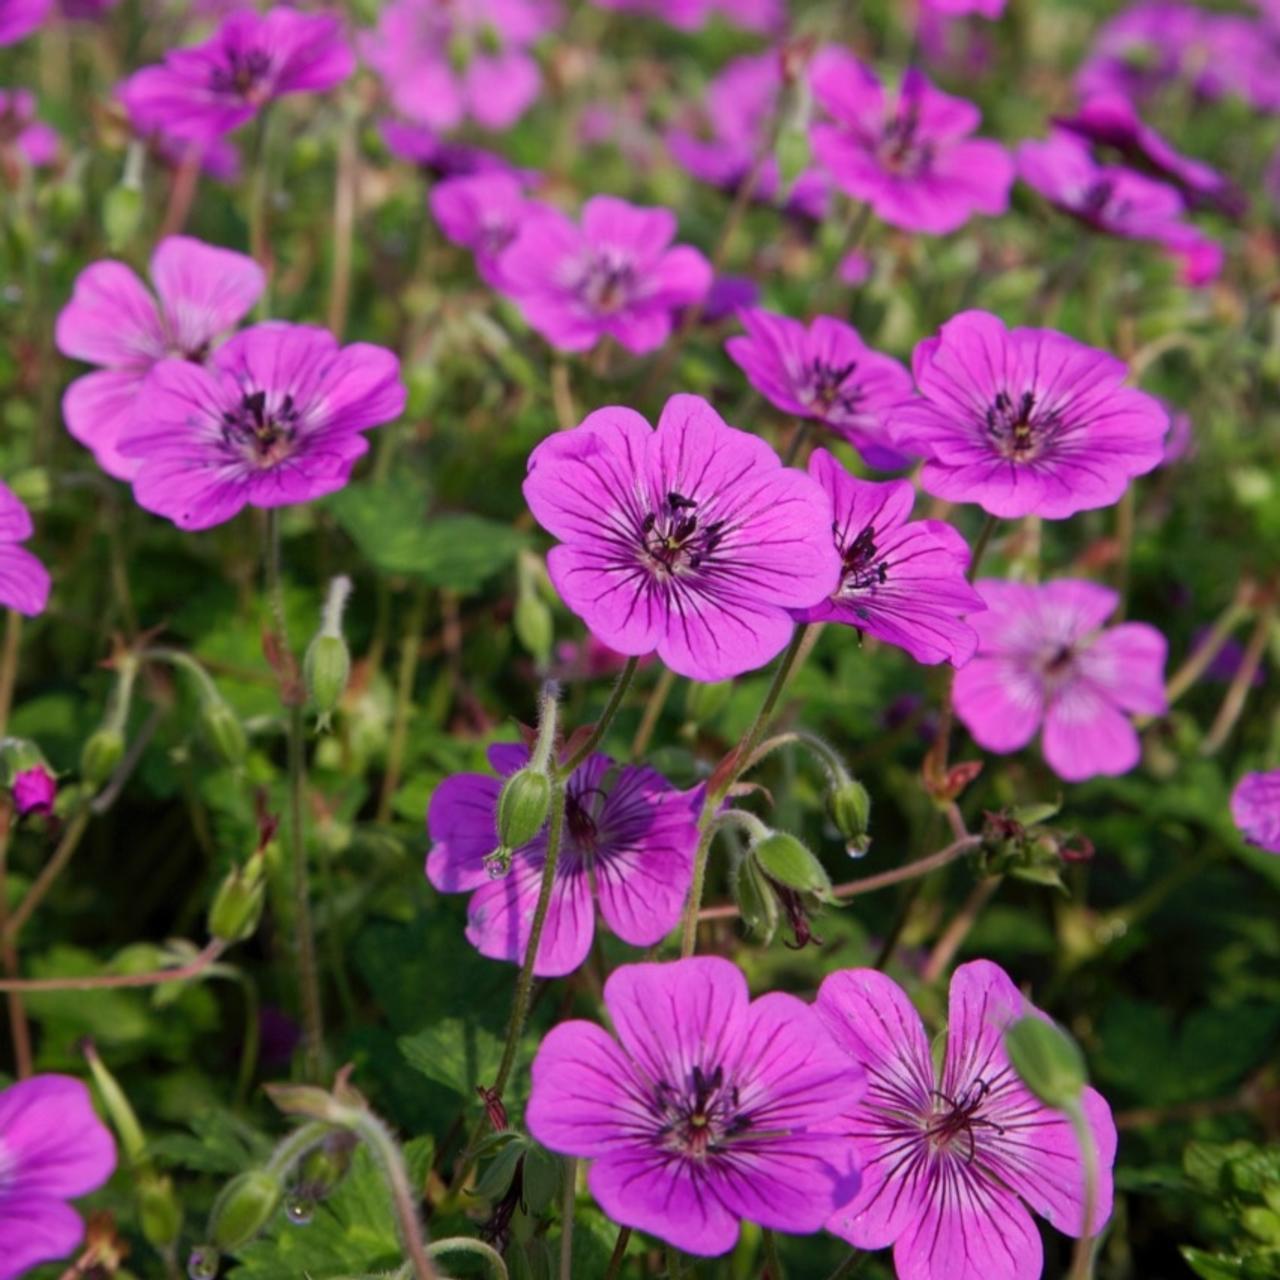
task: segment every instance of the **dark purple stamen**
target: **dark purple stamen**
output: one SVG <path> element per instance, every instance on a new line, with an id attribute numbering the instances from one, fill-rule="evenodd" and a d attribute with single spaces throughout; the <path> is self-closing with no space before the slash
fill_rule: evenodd
<path id="1" fill-rule="evenodd" d="M 978 1113 L 989 1092 L 989 1086 L 986 1081 L 979 1079 L 957 1100 L 935 1089 L 930 1095 L 945 1104 L 946 1110 L 936 1111 L 929 1117 L 925 1132 L 934 1150 L 946 1150 L 962 1136 L 967 1140 L 966 1163 L 972 1164 L 976 1151 L 974 1128 L 986 1127 L 1002 1135 L 1004 1131 L 1001 1126 L 981 1117 Z"/>
<path id="2" fill-rule="evenodd" d="M 255 461 L 263 466 L 277 462 L 287 455 L 295 438 L 301 415 L 295 405 L 291 394 L 286 394 L 274 410 L 268 410 L 265 391 L 245 392 L 237 409 L 224 411 L 222 415 L 223 442 L 242 450 L 247 444 Z"/>
<path id="3" fill-rule="evenodd" d="M 659 510 L 647 512 L 642 521 L 641 528 L 644 551 L 651 565 L 665 575 L 675 575 L 683 571 L 696 571 L 717 548 L 724 535 L 723 521 L 700 525 L 695 501 L 675 492 L 669 492 Z"/>
<path id="4" fill-rule="evenodd" d="M 986 411 L 985 420 L 986 427 L 1000 453 L 1012 461 L 1030 461 L 1036 457 L 1047 440 L 1051 438 L 1058 426 L 1056 414 L 1038 415 L 1036 411 L 1036 397 L 1034 391 L 1023 391 L 1016 401 L 1004 390 L 998 393 L 992 406 Z"/>
<path id="5" fill-rule="evenodd" d="M 749 1129 L 752 1123 L 751 1115 L 742 1112 L 738 1087 L 734 1084 L 726 1085 L 723 1068 L 718 1065 L 712 1072 L 695 1065 L 683 1089 L 661 1080 L 654 1086 L 653 1104 L 664 1122 L 659 1132 L 669 1149 L 700 1158 L 718 1151 L 727 1140 Z"/>
<path id="6" fill-rule="evenodd" d="M 579 291 L 584 301 L 593 309 L 600 312 L 615 312 L 626 305 L 632 294 L 635 282 L 635 272 L 632 263 L 608 254 L 600 254 L 591 261 L 579 287 Z"/>
<path id="7" fill-rule="evenodd" d="M 216 92 L 233 94 L 246 99 L 252 98 L 259 86 L 271 70 L 271 57 L 267 52 L 255 49 L 246 50 L 228 49 L 225 65 L 213 67 L 209 76 L 210 87 Z"/>

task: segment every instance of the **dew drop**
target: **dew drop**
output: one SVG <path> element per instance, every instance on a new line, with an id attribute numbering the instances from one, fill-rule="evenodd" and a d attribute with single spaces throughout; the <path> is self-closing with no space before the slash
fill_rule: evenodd
<path id="1" fill-rule="evenodd" d="M 218 1251 L 211 1246 L 196 1246 L 189 1254 L 187 1264 L 187 1273 L 190 1280 L 215 1280 L 220 1267 L 220 1257 Z"/>
<path id="2" fill-rule="evenodd" d="M 315 1201 L 306 1195 L 294 1194 L 288 1200 L 285 1207 L 288 1220 L 293 1224 L 299 1226 L 305 1226 L 311 1223 L 315 1209 Z"/>

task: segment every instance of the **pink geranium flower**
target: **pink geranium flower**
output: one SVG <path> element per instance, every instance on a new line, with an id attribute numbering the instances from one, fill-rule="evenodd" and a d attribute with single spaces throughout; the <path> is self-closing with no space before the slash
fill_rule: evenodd
<path id="1" fill-rule="evenodd" d="M 892 421 L 895 444 L 927 460 L 920 477 L 925 491 L 952 501 L 976 503 L 993 516 L 1016 517 L 1033 514 L 1056 519 L 1116 502 L 1134 476 L 1153 470 L 1161 461 L 1169 416 L 1155 398 L 1126 386 L 1127 370 L 1122 361 L 1053 330 L 1007 329 L 994 314 L 970 310 L 954 317 L 914 349 L 913 368 L 921 398 L 902 405 Z"/>
<path id="2" fill-rule="evenodd" d="M 1100 775 L 1120 775 L 1132 769 L 1140 759 L 1140 742 L 1130 718 L 1134 714 L 1158 715 L 1165 711 L 1164 674 L 1167 644 L 1160 632 L 1145 623 L 1127 623 L 1103 629 L 1119 602 L 1115 592 L 1088 581 L 1058 580 L 1041 586 L 984 580 L 976 585 L 988 609 L 967 619 L 980 638 L 976 656 L 956 675 L 953 694 L 956 713 L 980 746 L 1001 754 L 1021 750 L 1043 728 L 1043 752 L 1048 765 L 1064 780 L 1074 782 Z"/>
<path id="3" fill-rule="evenodd" d="M 746 981 L 734 964 L 717 957 L 694 957 L 667 964 L 624 965 L 614 971 L 605 984 L 604 999 L 617 1039 L 593 1023 L 572 1020 L 555 1027 L 544 1040 L 532 1065 L 532 1091 L 525 1119 L 533 1136 L 551 1150 L 591 1160 L 587 1185 L 606 1213 L 619 1223 L 650 1233 L 688 1253 L 710 1257 L 728 1252 L 737 1241 L 741 1219 L 793 1234 L 813 1233 L 857 1191 L 859 1181 L 845 1130 L 865 1083 L 862 1068 L 834 1045 L 812 1009 L 789 994 L 772 993 L 750 1002 Z"/>
<path id="4" fill-rule="evenodd" d="M 818 421 L 857 448 L 870 466 L 895 471 L 910 460 L 892 446 L 886 419 L 911 393 L 911 377 L 901 363 L 868 347 L 853 327 L 833 317 L 818 316 L 807 327 L 798 321 L 756 308 L 739 313 L 747 336 L 727 339 L 726 350 L 758 391 L 783 412 Z"/>
<path id="5" fill-rule="evenodd" d="M 115 1144 L 109 1132 L 94 1112 L 88 1089 L 79 1081 L 67 1076 L 44 1073 L 0 1090 L 0 1272 L 0 1280 L 14 1280 L 39 1264 L 70 1255 L 84 1236 L 83 1222 L 67 1201 L 95 1190 L 108 1180 L 116 1164 Z"/>
<path id="6" fill-rule="evenodd" d="M 144 135 L 156 132 L 184 139 L 209 140 L 242 126 L 275 98 L 297 93 L 326 91 L 347 78 L 356 65 L 338 17 L 281 7 L 260 14 L 247 9 L 226 17 L 212 38 L 196 46 L 169 51 L 162 64 L 139 70 L 118 91 L 135 128 Z"/>
<path id="7" fill-rule="evenodd" d="M 364 431 L 396 418 L 403 409 L 406 395 L 395 354 L 383 348 L 362 343 L 341 347 L 328 331 L 314 327 L 274 323 L 255 326 L 236 335 L 203 366 L 179 359 L 164 359 L 149 372 L 130 423 L 119 443 L 120 453 L 139 462 L 133 481 L 135 499 L 144 509 L 163 515 L 185 530 L 203 529 L 228 521 L 246 505 L 268 508 L 307 501 L 343 488 L 355 463 L 368 449 Z"/>
<path id="8" fill-rule="evenodd" d="M 424 126 L 393 119 L 382 121 L 379 131 L 388 150 L 398 158 L 417 166 L 431 177 L 441 179 L 495 173 L 512 174 L 528 182 L 534 175 L 517 170 L 507 159 L 498 153 L 468 144 L 445 139 Z"/>
<path id="9" fill-rule="evenodd" d="M 130 422 L 141 386 L 155 364 L 170 357 L 198 364 L 207 360 L 216 341 L 247 316 L 264 288 L 264 272 L 250 257 L 179 235 L 161 241 L 151 259 L 155 298 L 128 265 L 110 260 L 93 263 L 78 276 L 72 297 L 58 317 L 55 340 L 63 354 L 102 367 L 70 384 L 63 401 L 64 420 L 70 433 L 93 452 L 100 466 L 115 478 L 131 480 L 141 464 L 120 452 L 119 440 Z"/>
<path id="10" fill-rule="evenodd" d="M 674 395 L 666 404 L 655 432 L 637 412 L 619 406 L 598 410 L 576 428 L 545 439 L 532 453 L 523 493 L 537 521 L 561 542 L 548 555 L 548 573 L 565 602 L 603 643 L 624 654 L 657 653 L 673 671 L 697 680 L 716 681 L 762 666 L 784 649 L 794 629 L 788 610 L 818 604 L 837 588 L 841 564 L 831 538 L 831 506 L 822 489 L 804 474 L 784 467 L 765 441 L 727 426 L 710 405 L 695 395 Z"/>
<path id="11" fill-rule="evenodd" d="M 933 664 L 946 661 L 960 667 L 975 653 L 977 633 L 961 619 L 987 607 L 965 578 L 970 548 L 952 527 L 940 521 L 909 521 L 916 491 L 908 480 L 878 483 L 853 478 L 832 455 L 819 448 L 810 459 L 809 473 L 828 494 L 834 514 L 833 533 L 842 564 L 841 581 L 833 594 L 819 605 L 792 611 L 799 622 L 833 621 L 854 627 L 907 651 L 918 663 Z"/>
<path id="12" fill-rule="evenodd" d="M 49 167 L 56 162 L 59 150 L 59 137 L 53 127 L 37 119 L 35 114 L 36 106 L 34 95 L 26 89 L 0 90 L 0 161 L 8 155 L 16 156 L 20 164 L 33 168 Z"/>
<path id="13" fill-rule="evenodd" d="M 997 215 L 1007 211 L 1015 167 L 1006 149 L 994 141 L 971 138 L 981 119 L 975 105 L 937 90 L 916 68 L 907 69 L 899 93 L 890 97 L 875 74 L 846 50 L 829 47 L 816 54 L 810 74 L 814 95 L 832 121 L 814 123 L 811 133 L 815 153 L 844 191 L 869 204 L 883 221 L 905 230 L 941 235 L 959 228 L 976 213 Z"/>
<path id="14" fill-rule="evenodd" d="M 594 754 L 577 768 L 567 783 L 565 820 L 553 891 L 534 969 L 537 976 L 561 976 L 577 970 L 589 953 L 595 930 L 595 908 L 611 931 L 633 946 L 654 946 L 676 926 L 689 888 L 698 836 L 696 807 L 688 794 L 676 790 L 651 768 L 618 765 L 604 754 Z M 498 844 L 496 813 L 502 778 L 468 773 L 445 778 L 432 795 L 427 824 L 433 846 L 425 865 L 429 880 L 440 892 L 471 892 L 466 938 L 483 956 L 523 963 L 545 863 L 547 832 L 514 851 L 509 871 L 496 880 L 487 860 Z M 528 762 L 528 750 L 514 744 L 491 747 L 489 761 L 500 774 L 509 776 Z"/>
<path id="15" fill-rule="evenodd" d="M 24 39 L 41 25 L 49 15 L 53 0 L 0 0 L 0 46 L 16 43 Z"/>
<path id="16" fill-rule="evenodd" d="M 50 576 L 37 557 L 20 544 L 31 536 L 33 528 L 30 516 L 22 502 L 7 486 L 0 482 L 0 604 L 29 616 L 39 615 L 46 606 L 50 589 Z"/>
<path id="17" fill-rule="evenodd" d="M 894 1248 L 894 1266 L 901 1280 L 1039 1280 L 1043 1270 L 1042 1243 L 1031 1213 L 1035 1212 L 1064 1234 L 1079 1236 L 1085 1229 L 1085 1179 L 1079 1145 L 1066 1116 L 1041 1104 L 1016 1077 L 1003 1046 L 1004 1030 L 1026 1015 L 1043 1017 L 996 964 L 979 960 L 958 967 L 951 981 L 945 1058 L 939 1075 L 921 1019 L 899 985 L 872 969 L 845 970 L 826 977 L 818 993 L 816 1012 L 840 1045 L 867 1070 L 868 1086 L 848 1126 L 849 1140 L 864 1175 L 860 1193 L 830 1218 L 827 1228 L 860 1249 Z M 1109 1106 L 1097 1091 L 1086 1087 L 1083 1106 L 1097 1154 L 1100 1177 L 1089 1230 L 1095 1236 L 1111 1216 L 1116 1133 Z"/>
<path id="18" fill-rule="evenodd" d="M 1248 842 L 1270 853 L 1280 854 L 1280 769 L 1267 772 L 1254 772 L 1243 775 L 1231 795 L 1231 813 L 1236 826 Z"/>
<path id="19" fill-rule="evenodd" d="M 56 780 L 45 766 L 38 764 L 19 772 L 14 776 L 11 789 L 15 810 L 20 817 L 30 814 L 52 814 L 57 791 Z"/>
<path id="20" fill-rule="evenodd" d="M 659 348 L 670 335 L 677 310 L 703 299 L 712 285 L 712 266 L 698 250 L 685 245 L 670 246 L 677 229 L 675 215 L 666 209 L 641 208 L 609 196 L 595 196 L 584 205 L 580 225 L 553 209 L 528 222 L 497 264 L 505 287 L 530 325 L 552 345 L 564 351 L 585 351 L 608 335 L 632 353 L 643 354 Z"/>
<path id="21" fill-rule="evenodd" d="M 376 29 L 365 36 L 361 50 L 366 61 L 382 77 L 395 109 L 410 120 L 438 129 L 452 129 L 468 118 L 489 129 L 507 129 L 533 104 L 541 88 L 541 74 L 527 47 L 555 26 L 560 8 L 551 0 L 456 0 L 448 5 L 435 0 L 396 0 L 382 9 Z"/>
<path id="22" fill-rule="evenodd" d="M 500 267 L 500 257 L 530 220 L 546 212 L 546 207 L 526 197 L 524 184 L 514 172 L 488 172 L 449 178 L 434 185 L 428 197 L 431 211 L 447 240 L 472 250 L 478 274 L 491 287 L 501 290 L 506 282 Z"/>
<path id="23" fill-rule="evenodd" d="M 785 0 L 593 0 L 601 8 L 647 14 L 683 30 L 697 30 L 704 26 L 713 15 L 719 14 L 732 24 L 745 29 L 762 32 L 776 32 L 785 22 Z"/>

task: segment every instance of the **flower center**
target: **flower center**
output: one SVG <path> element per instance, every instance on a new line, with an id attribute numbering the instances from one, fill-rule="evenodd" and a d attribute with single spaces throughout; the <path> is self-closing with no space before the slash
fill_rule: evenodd
<path id="1" fill-rule="evenodd" d="M 856 360 L 842 366 L 828 365 L 815 357 L 806 368 L 802 391 L 808 403 L 824 415 L 828 414 L 837 409 L 846 415 L 855 412 L 863 397 L 862 391 L 855 385 L 846 385 L 859 366 Z"/>
<path id="2" fill-rule="evenodd" d="M 921 176 L 931 168 L 934 155 L 933 144 L 918 140 L 919 110 L 914 104 L 900 106 L 898 114 L 884 125 L 876 149 L 877 158 L 884 169 L 894 175 L 913 178 Z"/>
<path id="3" fill-rule="evenodd" d="M 1067 674 L 1071 670 L 1076 656 L 1074 648 L 1068 644 L 1062 644 L 1049 656 L 1044 666 L 1044 674 L 1051 679 L 1059 679 Z"/>
<path id="4" fill-rule="evenodd" d="M 877 559 L 877 549 L 874 526 L 868 525 L 860 531 L 856 538 L 842 551 L 842 571 L 840 594 L 846 594 L 870 590 L 887 582 L 888 575 L 886 562 Z M 839 537 L 839 524 L 833 524 L 833 529 Z"/>
<path id="5" fill-rule="evenodd" d="M 602 313 L 614 313 L 626 306 L 634 292 L 635 274 L 633 264 L 613 251 L 605 251 L 596 254 L 588 264 L 579 287 L 580 296 L 594 311 Z"/>
<path id="6" fill-rule="evenodd" d="M 665 502 L 655 511 L 647 513 L 641 525 L 644 558 L 650 567 L 661 576 L 667 577 L 697 571 L 718 546 L 724 535 L 724 521 L 700 524 L 696 502 L 674 491 L 667 494 Z"/>
<path id="7" fill-rule="evenodd" d="M 224 441 L 246 454 L 253 463 L 263 468 L 277 465 L 292 454 L 301 416 L 290 394 L 286 394 L 275 408 L 268 408 L 266 392 L 260 391 L 245 392 L 238 407 L 222 413 L 222 431 Z"/>
<path id="8" fill-rule="evenodd" d="M 565 822 L 572 840 L 579 852 L 589 855 L 595 853 L 599 835 L 599 828 L 597 820 L 585 802 L 585 797 L 592 794 L 603 795 L 598 789 L 591 788 L 579 791 L 567 791 L 565 799 Z"/>
<path id="9" fill-rule="evenodd" d="M 712 1072 L 695 1065 L 683 1088 L 661 1081 L 655 1086 L 655 1104 L 663 1122 L 659 1134 L 668 1150 L 699 1159 L 715 1153 L 730 1139 L 751 1127 L 751 1115 L 740 1111 L 739 1091 L 736 1085 L 726 1084 L 723 1068 L 717 1065 Z"/>
<path id="10" fill-rule="evenodd" d="M 967 1163 L 971 1163 L 976 1152 L 975 1128 L 988 1128 L 998 1133 L 1003 1133 L 1002 1127 L 981 1116 L 982 1105 L 989 1092 L 989 1084 L 980 1078 L 957 1099 L 938 1091 L 933 1092 L 934 1108 L 925 1118 L 925 1134 L 932 1152 L 948 1152 L 954 1147 Z"/>
<path id="11" fill-rule="evenodd" d="M 266 96 L 262 89 L 262 84 L 271 70 L 271 57 L 267 52 L 257 49 L 227 49 L 224 63 L 212 69 L 209 76 L 209 85 L 214 92 L 233 95 L 252 102 L 263 100 Z"/>
<path id="12" fill-rule="evenodd" d="M 985 421 L 986 428 L 999 454 L 1014 462 L 1030 462 L 1042 453 L 1058 425 L 1054 414 L 1036 414 L 1036 393 L 1027 389 L 1016 400 L 1006 391 L 1002 390 L 997 395 L 992 405 L 986 410 Z"/>

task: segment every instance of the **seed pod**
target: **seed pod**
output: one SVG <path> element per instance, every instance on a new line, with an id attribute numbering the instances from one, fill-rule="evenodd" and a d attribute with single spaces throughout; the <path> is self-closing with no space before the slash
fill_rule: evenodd
<path id="1" fill-rule="evenodd" d="M 237 865 L 226 876 L 215 895 L 208 914 L 208 930 L 211 937 L 230 943 L 241 941 L 251 936 L 256 929 L 262 913 L 265 893 L 265 854 L 258 850 L 243 867 Z"/>
<path id="2" fill-rule="evenodd" d="M 813 853 L 800 841 L 789 833 L 774 831 L 753 844 L 751 855 L 768 878 L 785 888 L 812 895 L 820 901 L 833 901 L 832 886 L 827 873 Z"/>
<path id="3" fill-rule="evenodd" d="M 829 788 L 826 797 L 827 812 L 833 824 L 847 842 L 848 852 L 860 856 L 866 852 L 870 844 L 870 838 L 868 834 L 871 803 L 869 794 L 864 786 L 855 779 L 847 778 Z"/>
<path id="4" fill-rule="evenodd" d="M 235 1251 L 255 1238 L 265 1226 L 280 1205 L 285 1190 L 278 1177 L 259 1168 L 240 1174 L 227 1184 L 215 1203 L 210 1215 L 208 1234 L 214 1247 L 221 1251 Z"/>
<path id="5" fill-rule="evenodd" d="M 1012 1066 L 1027 1088 L 1045 1105 L 1061 1110 L 1077 1106 L 1087 1081 L 1087 1071 L 1083 1055 L 1074 1040 L 1056 1024 L 1036 1016 L 1025 1016 L 1014 1023 L 1005 1030 L 1004 1043 Z"/>
<path id="6" fill-rule="evenodd" d="M 503 848 L 513 850 L 530 842 L 541 830 L 546 820 L 550 805 L 551 783 L 547 774 L 526 766 L 508 778 L 501 791 L 497 809 L 497 829 L 500 843 Z"/>
<path id="7" fill-rule="evenodd" d="M 304 657 L 303 670 L 308 696 L 316 709 L 323 717 L 327 717 L 335 711 L 347 687 L 351 668 L 350 652 L 342 636 L 322 633 L 315 636 L 309 644 Z"/>
<path id="8" fill-rule="evenodd" d="M 244 763 L 248 749 L 247 735 L 241 721 L 226 701 L 219 696 L 207 697 L 201 706 L 200 715 L 201 725 L 210 743 L 224 762 L 233 767 L 238 767 Z"/>
<path id="9" fill-rule="evenodd" d="M 183 1218 L 182 1208 L 174 1192 L 172 1181 L 167 1175 L 149 1173 L 140 1177 L 138 1186 L 139 1214 L 142 1232 L 147 1242 L 157 1249 L 164 1250 L 172 1246 L 180 1235 Z"/>
<path id="10" fill-rule="evenodd" d="M 536 660 L 540 665 L 545 666 L 550 659 L 554 635 L 554 621 L 550 606 L 533 590 L 526 590 L 520 594 L 514 610 L 513 621 L 515 632 L 522 645 Z"/>
<path id="11" fill-rule="evenodd" d="M 110 778 L 123 756 L 125 745 L 123 733 L 113 726 L 103 725 L 87 739 L 81 752 L 80 771 L 84 781 L 95 787 L 100 786 Z"/>

